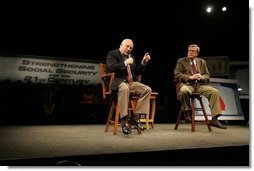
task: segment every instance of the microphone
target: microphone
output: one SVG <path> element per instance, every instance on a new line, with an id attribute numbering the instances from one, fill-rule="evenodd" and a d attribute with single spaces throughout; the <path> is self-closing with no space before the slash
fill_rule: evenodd
<path id="1" fill-rule="evenodd" d="M 130 54 L 128 54 L 126 58 L 126 60 L 130 58 L 132 58 L 132 55 Z M 129 65 L 131 64 L 126 64 Z M 130 60 L 131 60 L 132 59 L 130 59 Z"/>

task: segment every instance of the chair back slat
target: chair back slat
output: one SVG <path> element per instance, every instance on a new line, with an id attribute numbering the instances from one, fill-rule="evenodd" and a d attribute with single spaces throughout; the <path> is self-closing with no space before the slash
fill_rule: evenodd
<path id="1" fill-rule="evenodd" d="M 108 97 L 106 96 L 112 95 L 111 86 L 113 80 L 115 76 L 115 74 L 113 73 L 106 73 L 106 71 L 107 65 L 103 63 L 101 63 L 99 64 L 100 72 L 100 76 L 102 80 L 101 82 L 102 88 L 103 99 L 105 99 Z"/>

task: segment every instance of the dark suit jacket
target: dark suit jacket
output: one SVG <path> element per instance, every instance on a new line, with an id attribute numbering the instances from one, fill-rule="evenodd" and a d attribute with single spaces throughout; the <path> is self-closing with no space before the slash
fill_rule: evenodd
<path id="1" fill-rule="evenodd" d="M 191 84 L 196 81 L 189 80 L 189 76 L 193 75 L 192 74 L 192 69 L 190 63 L 190 61 L 188 57 L 185 57 L 178 59 L 176 66 L 174 70 L 174 74 L 175 80 L 179 81 L 183 84 Z M 204 80 L 197 82 L 200 84 L 207 84 L 209 83 L 210 75 L 207 65 L 205 60 L 197 57 L 198 58 L 195 58 L 197 70 L 198 72 L 199 73 L 204 76 L 205 79 Z"/>
<path id="2" fill-rule="evenodd" d="M 106 61 L 107 67 L 107 72 L 114 72 L 115 74 L 115 78 L 113 82 L 112 81 L 111 89 L 116 91 L 119 85 L 119 84 L 127 80 L 128 79 L 128 75 L 126 67 L 124 63 L 124 58 L 118 49 L 110 51 L 109 50 Z M 134 81 L 137 81 L 137 76 L 139 75 L 145 70 L 146 66 L 145 63 L 143 66 L 141 63 L 137 66 L 135 63 L 135 59 L 132 55 L 133 60 L 133 64 L 130 65 L 133 78 Z"/>

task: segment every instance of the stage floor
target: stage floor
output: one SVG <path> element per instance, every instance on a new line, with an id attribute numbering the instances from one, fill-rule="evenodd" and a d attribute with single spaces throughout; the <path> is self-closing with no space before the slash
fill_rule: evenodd
<path id="1" fill-rule="evenodd" d="M 250 132 L 248 126 L 236 125 L 228 125 L 228 129 L 219 129 L 212 126 L 212 132 L 209 132 L 206 125 L 202 124 L 196 124 L 196 132 L 191 132 L 191 128 L 190 124 L 180 124 L 178 130 L 174 130 L 174 124 L 155 124 L 154 129 L 145 130 L 142 134 L 138 134 L 134 128 L 131 135 L 123 135 L 119 126 L 118 135 L 113 135 L 113 125 L 108 133 L 104 132 L 105 125 L 40 125 L 18 126 L 0 126 L 0 135 L 1 139 L 0 144 L 0 160 L 3 164 L 6 161 L 10 161 L 26 159 L 42 158 L 63 157 L 73 156 L 117 154 L 147 152 L 170 151 L 168 150 L 198 149 L 220 147 L 249 146 L 250 140 Z"/>

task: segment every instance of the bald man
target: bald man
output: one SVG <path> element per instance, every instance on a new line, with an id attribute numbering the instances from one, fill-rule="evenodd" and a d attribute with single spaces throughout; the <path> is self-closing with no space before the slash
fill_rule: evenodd
<path id="1" fill-rule="evenodd" d="M 134 45 L 133 41 L 130 39 L 124 39 L 121 43 L 119 49 L 112 50 L 108 52 L 106 61 L 107 67 L 107 72 L 115 72 L 115 78 L 112 83 L 111 90 L 117 92 L 120 114 L 122 124 L 122 128 L 123 134 L 131 134 L 131 128 L 128 123 L 129 119 L 138 129 L 144 130 L 144 127 L 140 124 L 139 119 L 139 114 L 149 114 L 150 104 L 151 88 L 148 86 L 141 83 L 136 80 L 138 80 L 137 76 L 141 74 L 145 70 L 147 62 L 150 60 L 150 55 L 147 53 L 145 53 L 141 62 L 139 65 L 136 65 L 134 56 L 131 55 Z M 137 102 L 136 109 L 136 113 L 129 118 L 128 113 L 128 108 L 130 91 L 139 92 L 140 96 Z"/>

